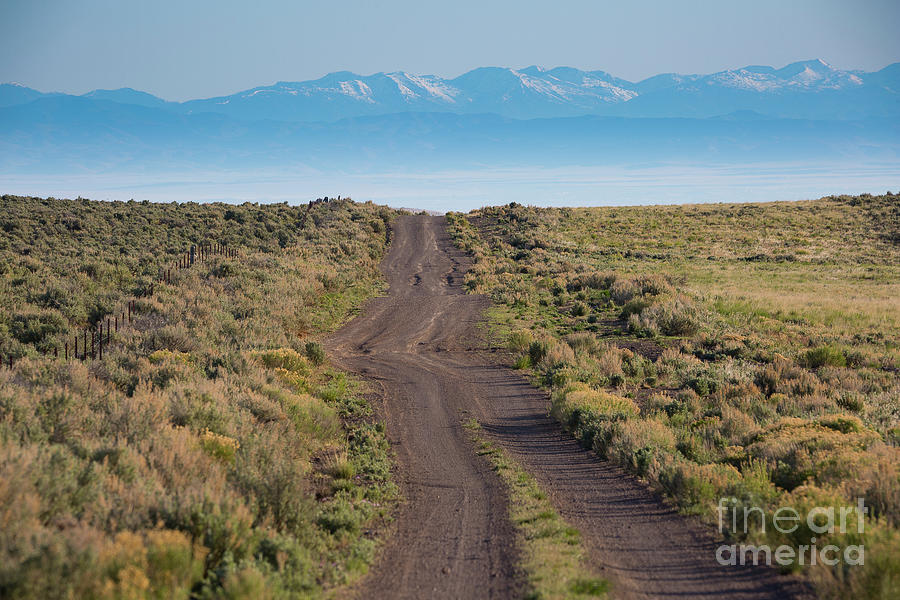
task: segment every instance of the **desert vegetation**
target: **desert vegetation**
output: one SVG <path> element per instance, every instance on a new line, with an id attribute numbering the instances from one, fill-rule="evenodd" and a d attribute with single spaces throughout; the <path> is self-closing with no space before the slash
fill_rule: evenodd
<path id="1" fill-rule="evenodd" d="M 728 497 L 734 509 L 761 507 L 769 520 L 775 509 L 853 506 L 861 496 L 869 509 L 863 529 L 819 534 L 805 526 L 786 535 L 771 526 L 726 531 L 732 538 L 745 543 L 780 545 L 865 544 L 865 566 L 815 564 L 798 567 L 823 597 L 892 598 L 900 594 L 900 304 L 900 198 L 889 195 L 829 197 L 807 202 L 732 205 L 541 209 L 514 204 L 448 216 L 456 244 L 473 255 L 476 264 L 465 279 L 470 292 L 490 294 L 496 305 L 490 316 L 491 334 L 509 347 L 514 363 L 552 391 L 552 413 L 584 444 L 644 478 L 686 512 L 696 514 L 715 526 L 717 501 Z"/>
<path id="2" fill-rule="evenodd" d="M 0 596 L 28 598 L 254 598 L 321 596 L 365 571 L 376 547 L 371 530 L 387 516 L 396 496 L 386 442 L 358 382 L 330 366 L 316 337 L 342 323 L 362 301 L 382 288 L 377 266 L 387 244 L 392 211 L 369 204 L 333 200 L 309 206 L 115 203 L 3 196 L 0 205 L 0 355 L 15 357 L 13 367 L 0 368 Z M 102 360 L 67 360 L 52 357 L 72 331 L 99 322 L 131 298 L 135 300 L 135 321 L 115 334 Z M 152 296 L 146 290 L 163 268 L 191 244 L 217 242 L 241 250 L 239 259 L 216 257 L 174 273 L 171 285 L 157 282 Z"/>

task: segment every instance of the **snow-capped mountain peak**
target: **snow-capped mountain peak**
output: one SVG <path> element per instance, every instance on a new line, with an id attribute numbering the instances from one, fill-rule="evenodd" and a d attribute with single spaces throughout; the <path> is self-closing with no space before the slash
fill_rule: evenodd
<path id="1" fill-rule="evenodd" d="M 634 83 L 599 70 L 588 71 L 562 65 L 550 68 L 535 65 L 522 68 L 480 67 L 451 79 L 402 71 L 381 72 L 363 76 L 349 71 L 333 72 L 312 81 L 283 81 L 238 92 L 228 96 L 173 103 L 133 89 L 99 90 L 85 94 L 85 98 L 174 110 L 187 113 L 210 112 L 221 113 L 246 120 L 329 121 L 350 117 L 407 112 L 492 113 L 514 118 L 563 117 L 588 115 L 659 116 L 713 116 L 748 110 L 775 116 L 853 114 L 861 109 L 858 94 L 853 103 L 827 102 L 818 110 L 810 100 L 814 94 L 833 94 L 862 89 L 880 98 L 872 104 L 877 115 L 900 105 L 900 62 L 873 73 L 841 70 L 820 59 L 795 62 L 779 68 L 755 65 L 704 75 L 661 74 Z M 42 98 L 48 95 L 14 83 L 0 85 L 0 106 L 12 106 Z"/>

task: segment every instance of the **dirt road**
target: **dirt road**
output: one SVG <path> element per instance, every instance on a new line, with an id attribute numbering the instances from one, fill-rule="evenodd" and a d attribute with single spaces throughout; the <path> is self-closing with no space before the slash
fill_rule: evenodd
<path id="1" fill-rule="evenodd" d="M 515 372 L 495 364 L 480 337 L 477 325 L 489 301 L 483 296 L 465 295 L 459 284 L 468 261 L 450 242 L 443 217 L 406 216 L 395 223 L 393 243 L 382 267 L 390 286 L 389 295 L 369 302 L 362 313 L 327 341 L 328 350 L 342 366 L 377 381 L 383 389 L 382 415 L 400 465 L 400 483 L 407 500 L 397 520 L 397 529 L 372 572 L 360 586 L 360 598 L 515 598 L 524 592 L 523 577 L 517 570 L 514 532 L 508 518 L 507 499 L 500 480 L 474 452 L 461 421 L 476 417 L 486 432 L 536 477 L 561 515 L 581 531 L 592 565 L 613 582 L 615 598 L 716 597 L 743 598 L 784 598 L 797 591 L 796 586 L 768 569 L 721 567 L 715 563 L 714 540 L 695 523 L 678 515 L 635 479 L 581 447 L 547 415 L 549 399 Z"/>

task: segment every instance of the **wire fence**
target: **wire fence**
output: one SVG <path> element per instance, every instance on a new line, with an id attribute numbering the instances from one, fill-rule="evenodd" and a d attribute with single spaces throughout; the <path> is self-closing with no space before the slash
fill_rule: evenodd
<path id="1" fill-rule="evenodd" d="M 43 354 L 67 360 L 102 360 L 104 352 L 115 340 L 114 335 L 124 328 L 132 325 L 137 311 L 137 299 L 153 297 L 158 283 L 171 285 L 177 272 L 217 257 L 234 260 L 240 258 L 240 251 L 217 241 L 205 244 L 192 245 L 189 250 L 179 255 L 162 269 L 153 283 L 132 298 L 126 300 L 125 305 L 98 320 L 94 325 L 66 336 L 61 346 L 54 346 L 53 350 Z M 0 367 L 6 366 L 11 369 L 18 358 L 9 353 L 5 361 L 0 356 Z"/>

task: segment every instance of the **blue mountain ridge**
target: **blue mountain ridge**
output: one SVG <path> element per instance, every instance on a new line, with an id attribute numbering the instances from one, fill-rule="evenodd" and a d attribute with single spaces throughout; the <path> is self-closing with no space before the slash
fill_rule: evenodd
<path id="1" fill-rule="evenodd" d="M 0 85 L 0 172 L 106 172 L 125 169 L 276 166 L 304 165 L 329 169 L 478 167 L 528 164 L 541 166 L 626 164 L 638 161 L 692 161 L 712 164 L 760 161 L 899 161 L 900 149 L 900 62 L 873 73 L 839 70 L 821 61 L 804 61 L 779 68 L 753 66 L 706 75 L 661 74 L 634 84 L 601 71 L 583 71 L 567 67 L 512 69 L 487 66 L 450 79 L 393 72 L 362 76 L 347 72 L 333 73 L 314 81 L 277 83 L 218 98 L 173 103 L 134 89 L 98 90 L 79 96 L 40 92 L 14 84 Z"/>
<path id="2" fill-rule="evenodd" d="M 266 119 L 303 122 L 334 121 L 349 117 L 409 112 L 450 112 L 462 114 L 492 113 L 520 119 L 578 116 L 591 114 L 632 117 L 707 117 L 747 110 L 776 117 L 823 119 L 856 119 L 870 117 L 900 116 L 900 62 L 873 73 L 840 70 L 818 59 L 793 63 L 784 67 L 752 66 L 705 75 L 662 74 L 634 83 L 603 72 L 560 67 L 547 70 L 534 66 L 519 70 L 496 67 L 481 67 L 452 79 L 398 72 L 363 76 L 348 72 L 332 73 L 313 81 L 280 82 L 218 97 L 175 103 L 130 88 L 92 91 L 83 97 L 165 109 L 184 114 L 212 112 L 250 121 Z M 0 107 L 26 103 L 48 95 L 21 86 L 5 84 L 0 85 Z"/>

